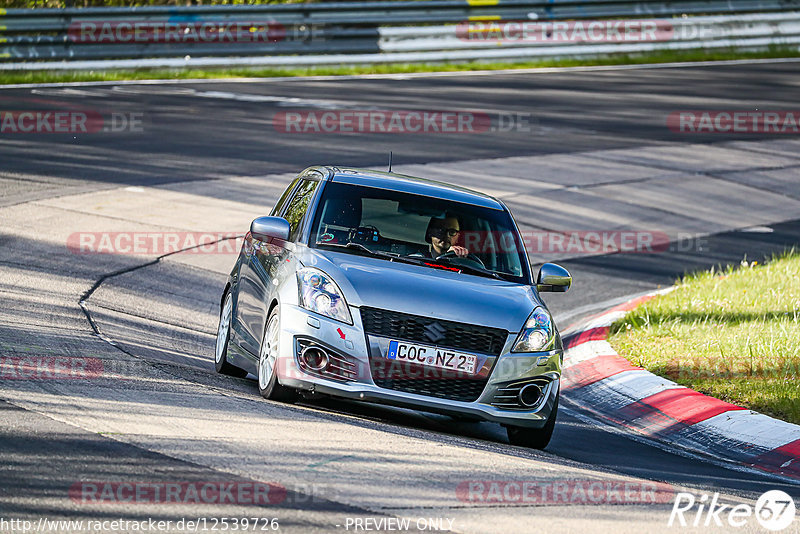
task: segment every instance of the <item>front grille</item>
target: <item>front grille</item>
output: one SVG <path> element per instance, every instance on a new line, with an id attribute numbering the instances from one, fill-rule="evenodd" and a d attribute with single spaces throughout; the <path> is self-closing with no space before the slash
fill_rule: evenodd
<path id="1" fill-rule="evenodd" d="M 362 306 L 361 315 L 366 334 L 476 353 L 498 356 L 501 352 L 508 334 L 505 330 L 424 317 Z M 385 367 L 391 362 L 393 366 L 400 363 L 380 358 L 371 358 L 371 372 L 373 380 L 378 387 L 427 396 L 464 402 L 475 402 L 486 387 L 489 378 L 474 378 L 468 375 L 436 369 L 406 362 L 398 369 Z"/>
<path id="2" fill-rule="evenodd" d="M 484 378 L 479 379 L 469 378 L 462 374 L 451 378 L 417 378 L 425 375 L 431 369 L 404 362 L 401 368 L 388 370 L 374 359 L 371 359 L 372 377 L 377 386 L 388 389 L 439 398 L 465 402 L 473 402 L 478 399 L 486 386 L 488 379 Z M 396 378 L 403 375 L 408 378 Z M 443 371 L 436 370 L 440 375 Z"/>
<path id="3" fill-rule="evenodd" d="M 399 339 L 467 351 L 498 356 L 502 350 L 508 334 L 505 330 L 424 317 L 368 307 L 361 307 L 361 315 L 365 333 L 395 339 Z M 436 342 L 427 335 L 435 322 L 440 326 L 434 329 Z"/>

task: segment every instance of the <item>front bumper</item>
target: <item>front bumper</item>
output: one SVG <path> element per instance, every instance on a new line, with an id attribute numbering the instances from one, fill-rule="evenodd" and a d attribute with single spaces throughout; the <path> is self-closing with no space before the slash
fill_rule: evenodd
<path id="1" fill-rule="evenodd" d="M 551 413 L 559 393 L 561 350 L 538 353 L 523 354 L 509 353 L 516 335 L 509 336 L 499 356 L 478 356 L 485 363 L 483 371 L 488 379 L 479 397 L 472 403 L 379 387 L 372 378 L 370 358 L 377 358 L 383 339 L 365 335 L 358 308 L 350 307 L 354 325 L 348 325 L 316 314 L 295 305 L 283 305 L 281 311 L 281 351 L 278 377 L 281 384 L 303 390 L 356 400 L 401 406 L 425 411 L 485 420 L 507 425 L 541 428 Z M 303 368 L 298 359 L 301 341 L 306 344 L 311 341 L 327 350 L 344 355 L 356 364 L 356 378 L 347 381 L 330 379 Z M 499 394 L 510 385 L 531 382 L 542 384 L 541 400 L 529 408 L 521 406 L 510 409 L 495 406 Z"/>

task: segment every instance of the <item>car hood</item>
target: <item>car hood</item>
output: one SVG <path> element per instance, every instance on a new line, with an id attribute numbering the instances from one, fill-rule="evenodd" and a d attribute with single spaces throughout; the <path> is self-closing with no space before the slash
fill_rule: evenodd
<path id="1" fill-rule="evenodd" d="M 318 268 L 330 275 L 342 290 L 349 305 L 358 307 L 366 306 L 396 311 L 416 315 L 498 328 L 518 333 L 535 307 L 543 304 L 531 286 L 489 278 L 351 254 L 309 248 L 298 258 L 305 266 Z"/>

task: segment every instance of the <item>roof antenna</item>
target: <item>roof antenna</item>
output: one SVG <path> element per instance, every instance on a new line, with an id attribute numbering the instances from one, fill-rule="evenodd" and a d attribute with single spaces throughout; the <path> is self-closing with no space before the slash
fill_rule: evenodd
<path id="1" fill-rule="evenodd" d="M 390 151 L 389 161 L 389 165 L 388 172 L 391 173 L 392 171 L 392 151 Z"/>

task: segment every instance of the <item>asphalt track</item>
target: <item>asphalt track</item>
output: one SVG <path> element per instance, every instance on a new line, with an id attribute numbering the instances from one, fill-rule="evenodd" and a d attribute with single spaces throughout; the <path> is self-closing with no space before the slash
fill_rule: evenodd
<path id="1" fill-rule="evenodd" d="M 534 73 L 495 73 L 487 76 L 393 77 L 370 79 L 271 80 L 251 83 L 200 82 L 175 85 L 114 85 L 89 87 L 5 89 L 0 92 L 3 110 L 82 109 L 142 114 L 146 131 L 87 135 L 31 134 L 0 137 L 0 206 L 24 208 L 28 202 L 127 186 L 153 186 L 292 172 L 315 162 L 382 168 L 391 149 L 397 164 L 445 163 L 467 160 L 699 143 L 720 144 L 720 135 L 681 136 L 664 127 L 664 117 L 677 109 L 792 109 L 800 95 L 796 62 L 680 68 Z M 188 328 L 193 311 L 210 307 L 219 296 L 221 276 L 200 269 L 161 262 L 145 267 L 135 257 L 60 257 L 44 239 L 58 219 L 38 219 L 32 208 L 28 233 L 2 232 L 4 278 L 1 289 L 8 303 L 0 318 L 4 354 L 24 354 L 34 349 L 63 355 L 105 350 L 136 362 L 142 374 L 162 372 L 182 383 L 224 391 L 237 410 L 267 409 L 276 416 L 308 418 L 424 441 L 428 451 L 444 445 L 516 459 L 541 461 L 568 469 L 579 467 L 598 474 L 639 477 L 752 500 L 767 489 L 780 488 L 799 498 L 798 486 L 746 472 L 734 471 L 662 449 L 623 432 L 600 427 L 568 401 L 546 454 L 527 452 L 508 446 L 502 428 L 402 410 L 319 399 L 296 408 L 266 403 L 252 407 L 257 393 L 253 381 L 218 377 L 212 372 L 210 332 Z M 67 424 L 63 418 L 21 409 L 0 392 L 0 449 L 5 460 L 0 468 L 0 517 L 122 517 L 248 516 L 248 507 L 147 506 L 87 507 L 63 498 L 75 480 L 232 480 L 229 472 L 215 464 L 188 461 Z M 672 251 L 656 255 L 607 255 L 564 260 L 577 282 L 572 292 L 546 298 L 563 327 L 617 299 L 669 284 L 685 271 L 762 257 L 800 243 L 799 221 L 774 222 L 769 233 L 732 231 L 710 236 L 703 250 Z M 529 129 L 473 135 L 367 134 L 343 135 L 294 135 L 276 131 L 271 122 L 276 112 L 305 107 L 320 109 L 470 110 L 528 117 Z M 296 487 L 284 503 L 268 512 L 282 518 L 282 530 L 328 532 L 344 517 L 376 514 Z M 74 298 L 54 299 L 50 292 L 58 283 L 80 295 L 104 278 L 92 298 L 101 303 L 92 317 L 119 346 L 115 349 L 96 337 Z M 563 510 L 576 520 L 567 529 L 589 525 L 606 511 L 581 507 Z M 553 530 L 565 530 L 564 523 L 538 508 L 529 514 L 552 522 Z M 727 134 L 724 142 L 765 139 L 764 135 Z M 663 508 L 646 528 L 666 523 L 669 508 Z M 260 194 L 273 198 L 281 184 L 270 184 Z M 104 279 L 110 273 L 129 268 L 129 272 Z M 150 298 L 152 310 L 137 303 Z M 797 182 L 790 194 L 800 194 Z"/>

